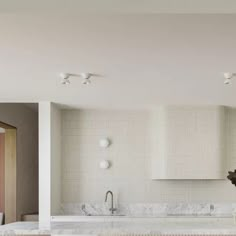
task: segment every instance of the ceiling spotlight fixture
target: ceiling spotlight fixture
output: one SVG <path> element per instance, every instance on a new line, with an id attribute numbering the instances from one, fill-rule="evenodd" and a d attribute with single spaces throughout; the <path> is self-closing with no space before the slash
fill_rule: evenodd
<path id="1" fill-rule="evenodd" d="M 224 73 L 224 79 L 225 77 L 224 84 L 226 84 L 227 85 L 231 83 L 231 81 L 235 76 L 236 78 L 236 73 L 235 73 L 228 72 Z"/>
<path id="2" fill-rule="evenodd" d="M 60 76 L 62 80 L 61 79 L 61 84 L 65 85 L 69 85 L 70 83 L 70 78 L 73 77 L 81 77 L 83 79 L 82 84 L 87 85 L 91 84 L 91 79 L 90 81 L 91 76 L 92 76 L 95 74 L 87 73 L 74 74 L 70 73 L 61 73 Z"/>
<path id="3" fill-rule="evenodd" d="M 82 84 L 87 85 L 89 85 L 91 82 L 90 77 L 93 75 L 89 73 L 82 73 L 80 74 L 83 79 L 83 80 Z"/>
<path id="4" fill-rule="evenodd" d="M 70 79 L 69 81 L 70 74 L 66 73 L 61 73 L 60 75 L 61 79 L 62 77 L 61 84 L 66 85 L 70 84 Z"/>

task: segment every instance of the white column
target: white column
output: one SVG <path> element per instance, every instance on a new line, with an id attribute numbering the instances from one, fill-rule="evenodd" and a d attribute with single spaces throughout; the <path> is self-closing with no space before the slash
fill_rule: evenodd
<path id="1" fill-rule="evenodd" d="M 51 102 L 40 102 L 39 105 L 39 221 L 41 225 L 50 223 L 51 207 Z"/>

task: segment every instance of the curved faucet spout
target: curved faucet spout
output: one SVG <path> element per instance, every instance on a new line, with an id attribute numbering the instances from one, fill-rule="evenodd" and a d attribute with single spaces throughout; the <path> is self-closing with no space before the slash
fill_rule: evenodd
<path id="1" fill-rule="evenodd" d="M 113 195 L 112 190 L 111 192 L 110 190 L 106 192 L 105 201 L 106 203 L 107 201 L 109 193 L 111 196 L 111 206 L 109 210 L 109 212 L 110 210 L 113 215 L 116 210 L 116 208 L 114 208 L 113 199 Z"/>
<path id="2" fill-rule="evenodd" d="M 110 190 L 106 192 L 105 202 L 107 202 L 108 194 L 111 194 L 111 198 L 113 199 L 113 195 L 112 190 L 111 192 Z"/>

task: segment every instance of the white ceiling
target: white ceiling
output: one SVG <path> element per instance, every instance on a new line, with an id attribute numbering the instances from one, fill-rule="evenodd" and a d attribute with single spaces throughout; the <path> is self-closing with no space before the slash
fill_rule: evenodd
<path id="1" fill-rule="evenodd" d="M 23 13 L 0 14 L 0 102 L 26 102 L 51 101 L 75 107 L 88 108 L 149 108 L 161 104 L 216 104 L 236 106 L 236 78 L 230 86 L 224 86 L 222 73 L 227 71 L 236 72 L 236 15 L 226 14 L 127 14 L 87 14 L 79 15 L 57 14 L 48 15 Z M 80 79 L 72 79 L 72 84 L 67 87 L 61 85 L 58 76 L 59 72 L 93 72 L 102 76 L 92 79 L 93 83 L 89 86 L 82 86 Z"/>

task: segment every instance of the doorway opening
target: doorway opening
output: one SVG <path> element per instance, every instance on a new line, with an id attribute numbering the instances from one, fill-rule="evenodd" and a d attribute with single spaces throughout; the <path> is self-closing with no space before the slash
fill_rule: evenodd
<path id="1" fill-rule="evenodd" d="M 0 216 L 0 223 L 3 223 L 4 220 L 6 224 L 7 223 L 14 222 L 16 221 L 16 160 L 16 138 L 17 130 L 15 127 L 0 121 L 0 178 L 0 212 L 2 213 Z"/>

